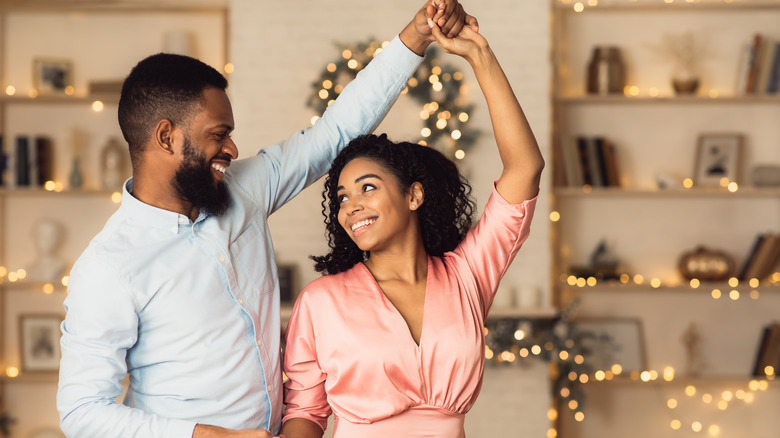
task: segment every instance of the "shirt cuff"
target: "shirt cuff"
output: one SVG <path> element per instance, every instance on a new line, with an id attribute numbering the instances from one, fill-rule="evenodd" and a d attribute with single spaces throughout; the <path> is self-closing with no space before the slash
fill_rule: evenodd
<path id="1" fill-rule="evenodd" d="M 392 68 L 406 73 L 410 75 L 414 73 L 414 72 L 424 59 L 424 57 L 418 55 L 408 48 L 400 39 L 400 35 L 396 35 L 383 50 L 383 53 L 388 52 L 386 58 L 394 60 L 392 64 L 387 64 L 388 68 Z"/>
<path id="2" fill-rule="evenodd" d="M 192 438 L 196 424 L 198 423 L 186 420 L 170 419 L 169 418 L 167 427 L 168 431 L 167 430 L 166 436 L 171 437 Z"/>

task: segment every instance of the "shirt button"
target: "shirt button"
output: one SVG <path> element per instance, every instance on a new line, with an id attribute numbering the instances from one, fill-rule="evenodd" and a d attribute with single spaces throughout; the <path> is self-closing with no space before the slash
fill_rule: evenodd
<path id="1" fill-rule="evenodd" d="M 268 384 L 267 388 L 266 388 L 269 393 L 272 391 L 272 387 L 269 385 Z"/>
<path id="2" fill-rule="evenodd" d="M 257 340 L 257 344 L 259 348 L 260 347 L 262 346 L 262 342 L 261 340 Z"/>
<path id="3" fill-rule="evenodd" d="M 222 262 L 226 261 L 225 260 L 225 257 L 221 255 L 219 257 L 219 261 Z"/>
<path id="4" fill-rule="evenodd" d="M 182 216 L 181 215 L 178 219 L 178 222 L 181 223 L 185 223 L 186 219 Z"/>
<path id="5" fill-rule="evenodd" d="M 244 300 L 241 298 L 238 299 L 239 304 L 243 304 L 242 305 L 244 304 Z"/>

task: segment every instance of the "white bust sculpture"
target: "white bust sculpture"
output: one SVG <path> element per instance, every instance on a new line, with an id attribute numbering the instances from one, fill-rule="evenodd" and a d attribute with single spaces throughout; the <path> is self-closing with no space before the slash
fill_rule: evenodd
<path id="1" fill-rule="evenodd" d="M 33 240 L 38 251 L 38 255 L 35 261 L 26 269 L 27 275 L 26 279 L 32 282 L 59 283 L 66 270 L 66 262 L 55 255 L 55 252 L 62 239 L 63 230 L 60 224 L 50 219 L 43 219 L 37 223 L 33 229 Z"/>

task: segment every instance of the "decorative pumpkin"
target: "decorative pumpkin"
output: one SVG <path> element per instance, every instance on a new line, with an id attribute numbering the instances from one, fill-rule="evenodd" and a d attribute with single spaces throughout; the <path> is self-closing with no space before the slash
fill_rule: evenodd
<path id="1" fill-rule="evenodd" d="M 722 251 L 712 250 L 700 246 L 692 251 L 684 253 L 680 259 L 678 266 L 681 275 L 688 280 L 696 278 L 702 281 L 722 281 L 727 279 L 732 275 L 735 265 L 733 259 L 728 255 Z"/>

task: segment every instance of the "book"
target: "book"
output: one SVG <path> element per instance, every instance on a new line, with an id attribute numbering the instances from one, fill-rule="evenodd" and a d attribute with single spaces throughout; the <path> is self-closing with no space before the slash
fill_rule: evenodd
<path id="1" fill-rule="evenodd" d="M 756 33 L 753 38 L 750 48 L 750 54 L 748 62 L 748 66 L 746 82 L 744 91 L 747 95 L 755 92 L 755 88 L 758 72 L 759 57 L 763 35 Z"/>
<path id="2" fill-rule="evenodd" d="M 606 169 L 607 185 L 613 187 L 621 187 L 621 178 L 618 163 L 615 145 L 609 140 L 603 142 L 603 150 L 604 164 Z"/>
<path id="3" fill-rule="evenodd" d="M 754 240 L 753 244 L 746 257 L 741 268 L 740 268 L 738 276 L 737 275 L 738 280 L 743 281 L 746 279 L 746 274 L 750 266 L 753 261 L 760 246 L 764 238 L 764 234 L 759 234 Z"/>
<path id="4" fill-rule="evenodd" d="M 586 139 L 586 150 L 588 166 L 590 170 L 593 187 L 605 187 L 605 173 L 603 163 L 601 156 L 600 143 L 602 141 L 600 137 L 591 137 Z"/>
<path id="5" fill-rule="evenodd" d="M 780 41 L 776 42 L 772 58 L 771 63 L 766 92 L 769 94 L 774 94 L 780 92 Z"/>
<path id="6" fill-rule="evenodd" d="M 743 44 L 740 51 L 739 58 L 737 76 L 735 85 L 736 95 L 743 95 L 746 87 L 749 68 L 751 47 L 747 44 Z"/>
<path id="7" fill-rule="evenodd" d="M 583 185 L 594 185 L 593 174 L 588 155 L 587 145 L 588 139 L 582 136 L 578 136 L 576 139 L 577 151 L 578 160 L 582 174 L 582 181 Z"/>
<path id="8" fill-rule="evenodd" d="M 583 178 L 582 169 L 579 160 L 579 153 L 577 149 L 577 138 L 572 138 L 562 146 L 562 152 L 564 164 L 566 186 L 579 187 L 583 186 Z"/>
<path id="9" fill-rule="evenodd" d="M 608 146 L 607 140 L 604 137 L 598 136 L 591 139 L 594 144 L 596 163 L 595 161 L 595 166 L 600 175 L 601 185 L 607 187 L 611 185 L 609 179 L 605 151 Z"/>
<path id="10" fill-rule="evenodd" d="M 745 273 L 744 281 L 754 278 L 761 280 L 768 274 L 777 257 L 778 249 L 780 246 L 780 234 L 766 233 L 759 246 Z"/>
<path id="11" fill-rule="evenodd" d="M 753 375 L 757 377 L 766 376 L 767 367 L 771 366 L 774 370 L 774 374 L 777 374 L 780 369 L 780 323 L 773 322 L 763 329 L 758 351 L 754 362 Z"/>
<path id="12" fill-rule="evenodd" d="M 775 40 L 770 38 L 764 37 L 762 40 L 757 59 L 757 71 L 754 92 L 758 94 L 767 94 L 768 86 L 772 65 L 772 61 L 776 44 Z"/>
<path id="13" fill-rule="evenodd" d="M 767 325 L 762 328 L 762 332 L 756 353 L 752 372 L 750 376 L 758 377 L 763 375 L 762 364 L 763 356 L 762 358 L 763 351 L 767 348 L 770 336 L 771 330 L 771 326 Z"/>

